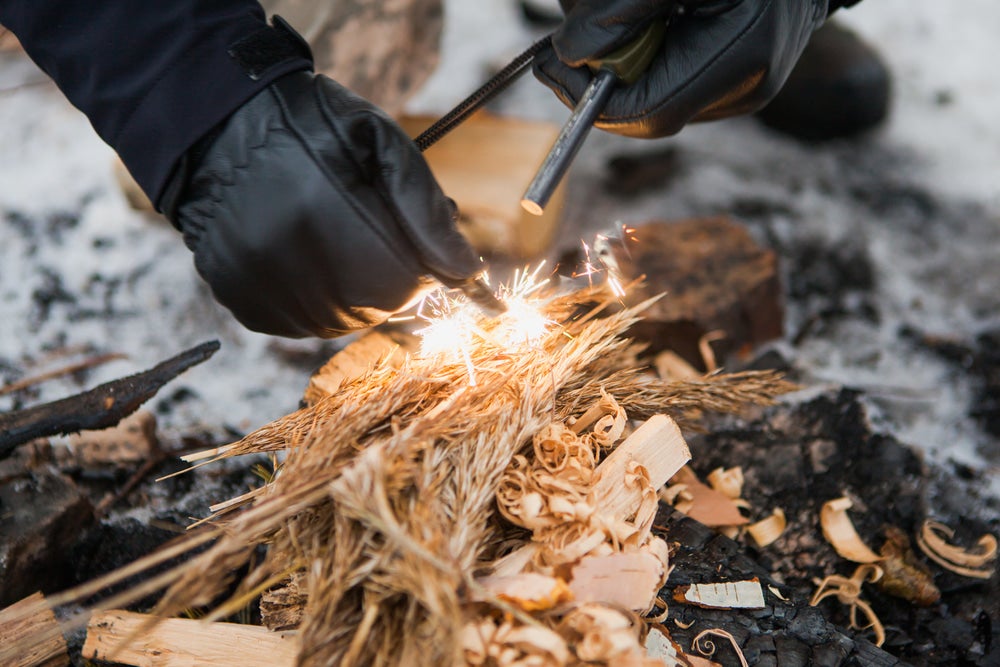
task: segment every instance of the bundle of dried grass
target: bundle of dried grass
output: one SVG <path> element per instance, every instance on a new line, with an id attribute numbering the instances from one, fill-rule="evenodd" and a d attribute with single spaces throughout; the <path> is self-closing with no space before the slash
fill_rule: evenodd
<path id="1" fill-rule="evenodd" d="M 301 576 L 307 601 L 300 630 L 300 665 L 395 664 L 422 665 L 460 664 L 467 659 L 471 628 L 483 636 L 514 632 L 504 624 L 513 619 L 540 634 L 543 627 L 496 595 L 485 595 L 474 577 L 478 570 L 529 537 L 504 519 L 495 500 L 505 473 L 519 454 L 530 450 L 533 437 L 554 422 L 565 422 L 610 395 L 635 419 L 665 412 L 691 427 L 703 410 L 735 412 L 751 404 L 765 404 L 792 387 L 770 372 L 715 375 L 692 381 L 664 382 L 645 372 L 634 362 L 638 348 L 625 334 L 649 302 L 600 318 L 592 316 L 614 298 L 590 310 L 580 307 L 600 292 L 590 291 L 551 299 L 544 307 L 545 315 L 558 324 L 537 343 L 515 349 L 492 340 L 492 322 L 480 321 L 481 339 L 466 352 L 476 373 L 476 384 L 469 384 L 468 363 L 444 358 L 409 358 L 398 368 L 382 366 L 343 384 L 337 394 L 264 427 L 223 452 L 219 457 L 287 449 L 287 460 L 267 486 L 226 509 L 172 547 L 109 576 L 58 596 L 54 604 L 82 599 L 115 582 L 202 547 L 200 554 L 101 604 L 106 608 L 124 605 L 154 591 L 165 590 L 154 613 L 167 617 L 192 607 L 209 605 L 232 587 L 233 572 L 250 567 L 234 594 L 207 613 L 208 620 L 221 619 L 295 572 Z M 470 603 L 483 602 L 502 613 L 497 620 L 469 618 Z M 597 430 L 611 433 L 618 428 L 618 408 Z M 566 458 L 567 473 L 585 480 L 587 470 Z M 573 460 L 588 460 L 600 444 L 573 451 Z M 253 553 L 262 544 L 268 545 L 268 558 L 253 564 Z M 572 625 L 584 636 L 587 622 Z"/>

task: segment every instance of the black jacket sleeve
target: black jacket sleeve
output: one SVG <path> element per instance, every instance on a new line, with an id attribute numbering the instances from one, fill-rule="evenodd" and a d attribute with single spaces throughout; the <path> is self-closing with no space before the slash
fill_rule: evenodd
<path id="1" fill-rule="evenodd" d="M 264 12 L 256 0 L 103 0 L 95 3 L 76 0 L 0 0 L 0 23 L 16 35 L 31 58 L 53 79 L 72 104 L 84 112 L 102 139 L 114 148 L 150 199 L 157 204 L 170 173 L 184 152 L 245 102 L 283 74 L 313 67 L 308 48 L 293 31 L 266 25 Z"/>

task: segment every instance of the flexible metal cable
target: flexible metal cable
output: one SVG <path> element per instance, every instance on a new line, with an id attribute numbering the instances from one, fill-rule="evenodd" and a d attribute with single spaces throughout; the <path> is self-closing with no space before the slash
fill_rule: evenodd
<path id="1" fill-rule="evenodd" d="M 473 114 L 525 72 L 536 54 L 551 42 L 551 34 L 534 43 L 515 58 L 509 64 L 427 129 L 418 136 L 414 141 L 421 152 L 426 150 Z"/>

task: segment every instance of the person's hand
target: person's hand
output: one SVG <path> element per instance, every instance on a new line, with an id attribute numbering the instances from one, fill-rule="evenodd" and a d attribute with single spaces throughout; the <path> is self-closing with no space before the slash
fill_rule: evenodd
<path id="1" fill-rule="evenodd" d="M 186 155 L 160 203 L 166 214 L 182 231 L 199 272 L 216 296 L 248 329 L 291 337 L 332 337 L 381 322 L 414 298 L 434 277 L 449 286 L 463 282 L 482 268 L 475 254 L 455 227 L 455 205 L 443 194 L 418 150 L 401 128 L 378 109 L 324 76 L 302 71 L 282 76 L 229 117 L 214 136 L 204 140 Z"/>
<path id="2" fill-rule="evenodd" d="M 653 21 L 669 21 L 662 47 L 644 75 L 632 85 L 617 87 L 594 126 L 614 133 L 643 138 L 666 136 L 677 133 L 687 122 L 718 119 L 756 111 L 774 97 L 787 77 L 813 32 L 827 17 L 827 0 L 560 0 L 567 16 L 553 36 L 552 47 L 537 54 L 534 63 L 534 74 L 568 106 L 573 107 L 593 76 L 585 62 L 604 56 L 634 40 Z"/>

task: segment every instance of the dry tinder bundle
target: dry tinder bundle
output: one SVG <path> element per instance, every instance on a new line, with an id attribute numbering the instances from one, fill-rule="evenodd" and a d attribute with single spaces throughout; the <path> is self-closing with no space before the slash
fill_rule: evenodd
<path id="1" fill-rule="evenodd" d="M 598 318 L 614 298 L 598 289 L 548 299 L 541 307 L 553 325 L 539 341 L 518 347 L 500 343 L 502 322 L 479 320 L 480 333 L 465 359 L 407 357 L 402 364 L 375 364 L 365 374 L 344 381 L 337 392 L 246 437 L 217 456 L 284 450 L 288 456 L 269 483 L 244 497 L 221 505 L 217 515 L 166 551 L 59 597 L 57 603 L 80 599 L 109 584 L 199 547 L 202 552 L 101 605 L 109 609 L 162 590 L 155 614 L 170 617 L 192 607 L 209 607 L 206 620 L 219 620 L 293 577 L 305 602 L 297 632 L 299 665 L 581 664 L 613 664 L 614 647 L 635 644 L 643 634 L 640 614 L 654 604 L 650 595 L 634 610 L 600 602 L 601 591 L 616 588 L 607 573 L 632 571 L 654 593 L 667 575 L 666 545 L 649 533 L 657 490 L 685 461 L 661 463 L 655 452 L 684 446 L 676 425 L 691 427 L 704 410 L 734 412 L 753 404 L 765 404 L 791 387 L 770 373 L 718 374 L 694 380 L 665 382 L 635 361 L 639 349 L 626 334 L 648 303 Z M 630 442 L 646 459 L 615 453 Z M 253 552 L 262 544 L 269 546 L 266 559 L 256 563 Z M 233 573 L 246 565 L 248 573 L 237 583 Z"/>

